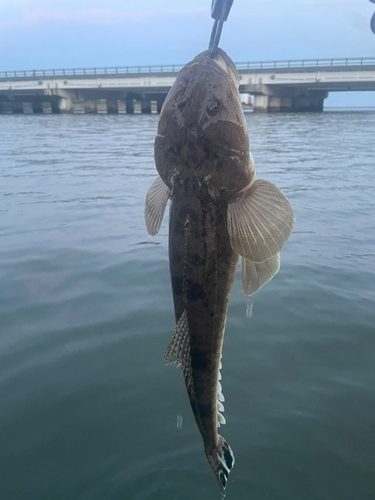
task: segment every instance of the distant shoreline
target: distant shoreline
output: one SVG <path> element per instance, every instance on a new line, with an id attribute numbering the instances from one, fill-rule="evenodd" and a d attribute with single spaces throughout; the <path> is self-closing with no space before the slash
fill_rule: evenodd
<path id="1" fill-rule="evenodd" d="M 349 110 L 356 111 L 354 110 L 361 111 L 366 111 L 364 110 L 371 111 L 375 111 L 375 106 L 328 106 L 324 107 L 323 112 L 326 111 L 342 111 Z"/>
<path id="2" fill-rule="evenodd" d="M 371 109 L 375 109 L 375 106 L 327 106 L 323 109 L 355 109 L 360 108 Z"/>

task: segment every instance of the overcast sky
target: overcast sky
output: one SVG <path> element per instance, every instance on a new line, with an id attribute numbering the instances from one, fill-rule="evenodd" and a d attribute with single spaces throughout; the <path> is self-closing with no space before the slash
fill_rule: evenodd
<path id="1" fill-rule="evenodd" d="M 185 63 L 207 47 L 212 25 L 210 14 L 211 0 L 0 0 L 0 70 L 31 69 L 181 63 Z M 224 28 L 221 45 L 235 62 L 260 60 L 338 57 L 375 57 L 375 36 L 370 29 L 370 20 L 375 8 L 375 4 L 367 0 L 234 0 L 230 17 Z M 375 105 L 375 93 L 349 93 L 331 96 L 327 104 L 341 104 Z"/>

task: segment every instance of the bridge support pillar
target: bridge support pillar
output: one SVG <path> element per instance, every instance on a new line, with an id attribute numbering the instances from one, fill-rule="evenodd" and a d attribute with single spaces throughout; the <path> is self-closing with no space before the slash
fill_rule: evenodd
<path id="1" fill-rule="evenodd" d="M 133 114 L 134 112 L 134 100 L 132 99 L 126 99 L 126 113 L 129 114 Z"/>
<path id="2" fill-rule="evenodd" d="M 293 100 L 292 97 L 274 96 L 268 96 L 268 112 L 288 112 L 292 111 Z"/>
<path id="3" fill-rule="evenodd" d="M 142 113 L 149 114 L 151 113 L 151 100 L 148 98 L 143 98 L 141 102 L 141 107 Z"/>
<path id="4" fill-rule="evenodd" d="M 32 102 L 33 113 L 36 114 L 42 114 L 43 112 L 43 102 L 39 100 L 37 100 Z"/>
<path id="5" fill-rule="evenodd" d="M 280 112 L 281 110 L 281 99 L 283 98 L 276 96 L 269 96 L 268 99 L 268 112 Z"/>
<path id="6" fill-rule="evenodd" d="M 60 98 L 58 104 L 58 106 L 59 112 L 64 113 L 73 113 L 74 109 L 73 108 L 73 103 L 72 99 L 68 98 Z M 53 113 L 54 111 L 54 106 L 52 109 Z"/>
<path id="7" fill-rule="evenodd" d="M 283 112 L 291 112 L 292 110 L 293 101 L 292 97 L 281 97 L 281 102 L 280 111 Z"/>
<path id="8" fill-rule="evenodd" d="M 268 112 L 268 110 L 269 96 L 265 95 L 255 95 L 254 100 L 254 112 Z"/>
<path id="9" fill-rule="evenodd" d="M 319 90 L 310 90 L 304 95 L 297 96 L 293 98 L 292 111 L 299 112 L 323 112 L 324 102 L 325 98 L 328 97 L 328 92 Z"/>
<path id="10" fill-rule="evenodd" d="M 303 93 L 292 96 L 278 95 L 274 89 L 273 93 L 277 95 L 256 94 L 254 100 L 254 112 L 322 112 L 324 105 L 324 99 L 328 96 L 328 92 L 320 90 L 314 90 L 306 91 Z"/>
<path id="11" fill-rule="evenodd" d="M 0 114 L 11 114 L 12 112 L 12 103 L 8 101 L 3 100 L 2 102 L 0 99 Z M 23 108 L 22 111 L 23 113 Z"/>
<path id="12" fill-rule="evenodd" d="M 54 113 L 59 113 L 60 111 L 59 103 L 59 99 L 53 98 L 55 99 L 51 99 L 51 112 Z"/>
<path id="13" fill-rule="evenodd" d="M 85 113 L 87 114 L 96 113 L 97 111 L 97 105 L 96 100 L 85 100 Z"/>
<path id="14" fill-rule="evenodd" d="M 107 99 L 107 113 L 110 114 L 117 114 L 118 112 L 118 100 L 116 99 Z"/>
<path id="15" fill-rule="evenodd" d="M 23 114 L 24 110 L 23 109 L 23 102 L 17 101 L 13 101 L 12 104 L 12 110 L 14 114 Z"/>

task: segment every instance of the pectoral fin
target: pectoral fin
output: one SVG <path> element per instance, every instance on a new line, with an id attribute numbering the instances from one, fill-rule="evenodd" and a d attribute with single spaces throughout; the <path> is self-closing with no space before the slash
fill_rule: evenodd
<path id="1" fill-rule="evenodd" d="M 249 296 L 254 294 L 277 274 L 280 268 L 280 256 L 278 252 L 276 255 L 260 263 L 253 262 L 243 257 L 242 258 L 241 276 L 242 286 L 244 293 Z"/>
<path id="2" fill-rule="evenodd" d="M 230 204 L 228 208 L 228 230 L 232 247 L 238 254 L 253 262 L 263 262 L 277 254 L 291 235 L 294 224 L 294 214 L 289 202 L 277 186 L 268 181 L 262 180 L 256 180 L 252 186 L 235 202 Z"/>
<path id="3" fill-rule="evenodd" d="M 159 232 L 163 217 L 170 193 L 169 189 L 159 176 L 153 183 L 147 192 L 145 206 L 145 220 L 147 229 L 149 236 L 155 236 Z"/>

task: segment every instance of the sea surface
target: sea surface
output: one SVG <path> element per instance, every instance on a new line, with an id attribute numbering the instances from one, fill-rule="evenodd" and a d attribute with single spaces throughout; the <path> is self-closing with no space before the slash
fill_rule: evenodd
<path id="1" fill-rule="evenodd" d="M 154 115 L 76 115 L 0 115 L 0 500 L 220 500 L 221 494 L 205 457 L 201 439 L 189 405 L 180 370 L 163 364 L 164 351 L 175 326 L 168 263 L 168 212 L 158 236 L 150 240 L 143 219 L 145 193 L 157 175 L 152 156 L 158 117 Z M 236 462 L 227 487 L 227 500 L 375 500 L 375 110 L 358 109 L 309 114 L 246 114 L 257 176 L 275 182 L 289 198 L 296 215 L 296 228 L 281 253 L 281 272 L 251 299 L 243 295 L 238 271 L 230 299 L 223 355 L 223 385 L 227 424 L 220 431 L 234 451 Z"/>

